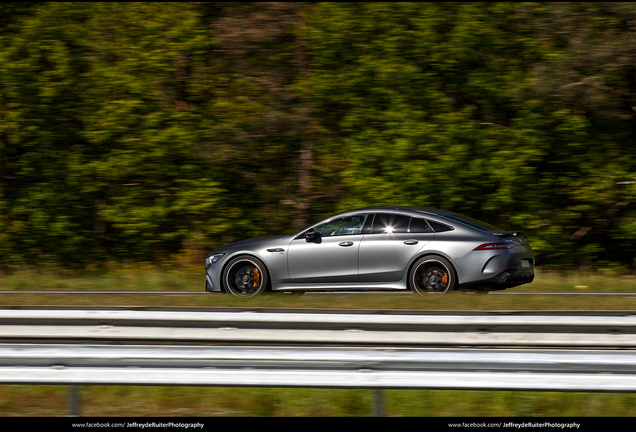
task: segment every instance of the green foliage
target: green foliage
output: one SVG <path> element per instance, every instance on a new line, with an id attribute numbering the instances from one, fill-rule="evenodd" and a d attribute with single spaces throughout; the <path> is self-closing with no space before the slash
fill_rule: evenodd
<path id="1" fill-rule="evenodd" d="M 627 200 L 629 196 L 615 184 L 633 174 L 633 146 L 626 146 L 627 128 L 602 128 L 606 109 L 585 116 L 570 107 L 567 95 L 553 94 L 568 83 L 558 70 L 560 64 L 574 63 L 573 53 L 560 53 L 558 34 L 540 35 L 544 9 L 558 15 L 560 6 L 531 6 L 512 4 L 396 4 L 368 3 L 346 4 L 322 3 L 315 5 L 303 34 L 312 50 L 312 73 L 302 84 L 311 97 L 313 109 L 325 116 L 347 166 L 341 178 L 348 192 L 340 202 L 340 208 L 368 205 L 411 205 L 442 208 L 466 213 L 506 227 L 521 227 L 530 233 L 531 242 L 540 258 L 563 252 L 571 262 L 597 258 L 598 252 L 617 253 L 606 240 L 601 248 L 592 247 L 604 229 L 596 226 L 584 241 L 572 241 L 570 237 L 582 226 L 591 224 L 618 201 Z M 589 32 L 589 44 L 612 43 L 623 37 L 620 21 L 597 11 L 596 24 L 572 24 Z M 606 100 L 616 111 L 618 102 Z M 620 115 L 631 115 L 623 106 Z M 576 20 L 576 11 L 566 17 Z M 577 37 L 574 29 L 568 37 Z"/>
<path id="2" fill-rule="evenodd" d="M 159 262 L 187 248 L 210 249 L 236 239 L 291 232 L 337 210 L 370 205 L 430 206 L 462 212 L 501 226 L 526 230 L 540 262 L 562 265 L 608 263 L 634 266 L 636 219 L 634 186 L 636 79 L 631 41 L 636 27 L 636 7 L 627 3 L 371 3 L 131 3 L 7 3 L 0 6 L 0 265 L 7 266 L 44 260 L 78 267 L 109 260 Z"/>
<path id="3" fill-rule="evenodd" d="M 368 417 L 374 415 L 373 389 L 328 389 L 199 387 L 123 386 L 81 386 L 81 415 L 89 417 L 167 416 L 208 417 L 243 417 L 262 416 L 285 417 Z M 610 421 L 619 421 L 619 417 L 631 416 L 636 396 L 628 393 L 536 392 L 454 390 L 399 390 L 383 390 L 384 410 L 383 415 L 389 417 L 455 417 L 460 420 L 471 417 L 578 417 L 585 421 L 586 417 L 615 417 Z M 63 416 L 68 414 L 68 389 L 64 386 L 26 385 L 5 385 L 0 396 L 0 412 L 4 416 L 39 417 Z"/>
<path id="4" fill-rule="evenodd" d="M 13 38 L 2 53 L 2 106 L 3 167 L 9 179 L 3 187 L 7 223 L 17 250 L 29 258 L 43 254 L 65 264 L 83 264 L 97 258 L 143 259 L 178 250 L 183 240 L 198 230 L 209 237 L 224 228 L 217 215 L 222 186 L 210 176 L 197 153 L 201 113 L 194 106 L 189 110 L 187 82 L 192 65 L 210 49 L 211 40 L 201 25 L 195 10 L 180 4 L 62 4 L 43 5 L 34 17 L 23 24 L 19 37 Z"/>

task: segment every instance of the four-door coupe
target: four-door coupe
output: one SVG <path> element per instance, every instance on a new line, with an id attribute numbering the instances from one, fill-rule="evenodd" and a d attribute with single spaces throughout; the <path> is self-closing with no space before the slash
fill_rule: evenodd
<path id="1" fill-rule="evenodd" d="M 205 258 L 206 290 L 213 292 L 227 292 L 239 297 L 251 297 L 268 291 L 361 290 L 412 290 L 420 294 L 435 293 L 443 294 L 454 289 L 503 289 L 531 282 L 534 277 L 534 254 L 522 231 L 505 231 L 483 222 L 456 213 L 437 210 L 399 207 L 379 207 L 347 211 L 328 218 L 294 235 L 244 240 L 230 244 L 212 252 Z"/>

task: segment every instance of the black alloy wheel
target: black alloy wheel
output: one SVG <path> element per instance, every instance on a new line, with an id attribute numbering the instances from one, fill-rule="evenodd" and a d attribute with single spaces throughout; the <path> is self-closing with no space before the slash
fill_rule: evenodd
<path id="1" fill-rule="evenodd" d="M 412 290 L 422 295 L 433 294 L 438 294 L 442 295 L 454 289 L 456 282 L 456 278 L 454 270 L 452 266 L 446 259 L 439 257 L 423 257 L 415 263 L 409 274 L 409 282 Z"/>
<path id="2" fill-rule="evenodd" d="M 249 256 L 240 256 L 231 260 L 226 267 L 223 273 L 223 284 L 226 291 L 238 297 L 251 297 L 262 294 L 266 291 L 268 280 L 267 272 L 264 264 L 256 258 Z"/>

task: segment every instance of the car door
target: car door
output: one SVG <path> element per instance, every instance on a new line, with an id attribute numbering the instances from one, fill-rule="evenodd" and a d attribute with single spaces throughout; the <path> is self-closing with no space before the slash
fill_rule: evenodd
<path id="1" fill-rule="evenodd" d="M 375 215 L 370 234 L 364 235 L 360 243 L 359 254 L 359 276 L 361 282 L 393 282 L 401 279 L 411 258 L 425 245 L 433 239 L 435 233 L 424 219 L 397 214 L 379 213 Z"/>
<path id="2" fill-rule="evenodd" d="M 357 214 L 333 219 L 314 227 L 315 232 L 321 234 L 313 241 L 309 241 L 302 235 L 292 241 L 288 249 L 288 266 L 291 282 L 296 283 L 345 283 L 358 282 L 358 251 L 362 237 L 362 229 L 369 214 Z"/>

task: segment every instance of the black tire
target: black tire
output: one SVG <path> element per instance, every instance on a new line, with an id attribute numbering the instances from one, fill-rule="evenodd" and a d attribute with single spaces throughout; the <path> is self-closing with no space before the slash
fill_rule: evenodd
<path id="1" fill-rule="evenodd" d="M 234 295 L 234 296 L 247 298 L 262 294 L 266 291 L 268 283 L 268 275 L 267 270 L 263 262 L 253 256 L 244 255 L 233 258 L 224 269 L 222 282 L 226 292 Z"/>
<path id="2" fill-rule="evenodd" d="M 428 256 L 420 259 L 413 265 L 409 273 L 409 284 L 412 290 L 417 293 L 424 296 L 428 294 L 438 294 L 442 295 L 453 290 L 457 283 L 457 278 L 453 267 L 448 260 L 437 256 Z"/>

